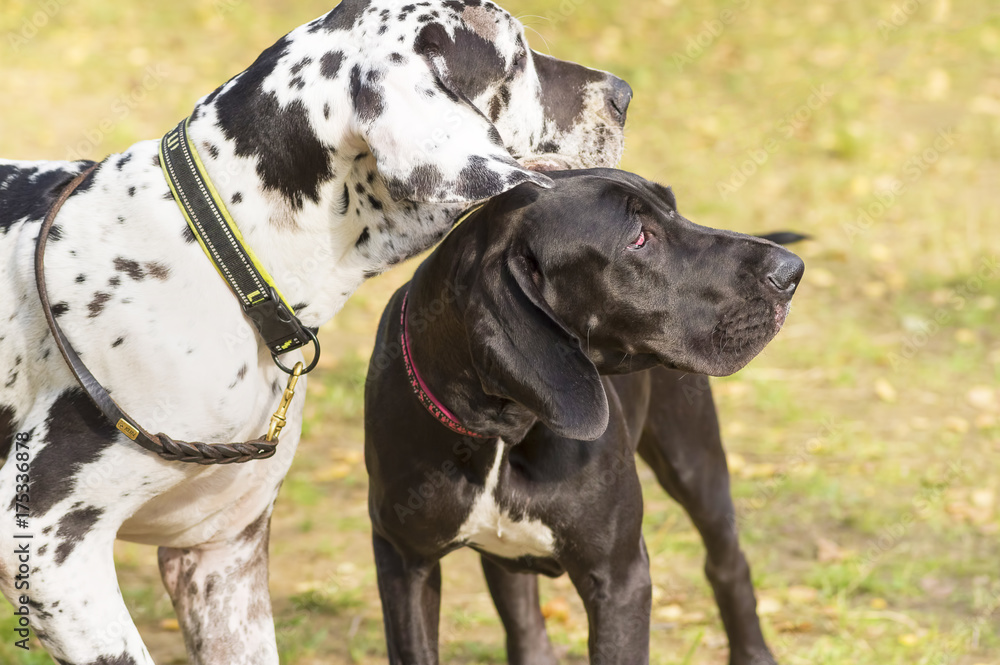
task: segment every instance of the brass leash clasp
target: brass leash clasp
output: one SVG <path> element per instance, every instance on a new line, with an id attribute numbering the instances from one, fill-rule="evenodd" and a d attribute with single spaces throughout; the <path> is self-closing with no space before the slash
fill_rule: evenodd
<path id="1" fill-rule="evenodd" d="M 304 370 L 304 364 L 298 361 L 290 374 L 286 388 L 283 394 L 279 405 L 271 419 L 269 429 L 266 440 L 270 442 L 276 441 L 286 423 L 286 417 L 287 411 L 295 393 L 295 388 L 298 381 Z"/>

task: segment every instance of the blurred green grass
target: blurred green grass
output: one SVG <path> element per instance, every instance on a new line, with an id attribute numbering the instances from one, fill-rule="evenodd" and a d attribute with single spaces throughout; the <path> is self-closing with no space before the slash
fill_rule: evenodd
<path id="1" fill-rule="evenodd" d="M 975 280 L 1000 254 L 1000 9 L 991 0 L 929 0 L 908 3 L 682 0 L 533 2 L 514 0 L 503 5 L 524 20 L 533 48 L 620 74 L 635 88 L 624 167 L 674 187 L 682 213 L 700 223 L 748 232 L 793 229 L 815 238 L 799 248 L 809 266 L 791 317 L 779 338 L 742 373 L 715 383 L 733 474 L 743 540 L 758 585 L 765 631 L 781 662 L 793 664 L 1000 663 L 997 626 L 1000 465 L 1000 272 Z M 319 1 L 179 0 L 155 5 L 65 0 L 30 40 L 16 41 L 40 3 L 6 0 L 0 8 L 0 156 L 18 158 L 100 157 L 140 139 L 158 137 L 189 112 L 195 100 L 243 68 L 281 34 L 331 8 Z M 327 360 L 312 381 L 304 441 L 276 511 L 272 539 L 272 588 L 283 663 L 385 662 L 366 515 L 360 392 L 377 318 L 388 296 L 412 271 L 412 262 L 368 283 L 323 331 Z M 701 568 L 702 548 L 687 519 L 643 471 L 647 500 L 646 528 L 655 585 L 653 663 L 725 663 L 725 639 Z M 442 634 L 447 663 L 502 663 L 502 636 L 473 555 L 462 552 L 446 559 Z M 173 629 L 151 548 L 122 544 L 118 551 L 125 595 L 158 663 L 185 663 L 181 638 Z M 571 663 L 585 660 L 586 619 L 565 578 L 542 584 L 552 637 Z M 2 639 L 0 662 L 47 662 L 34 650 L 27 660 Z"/>

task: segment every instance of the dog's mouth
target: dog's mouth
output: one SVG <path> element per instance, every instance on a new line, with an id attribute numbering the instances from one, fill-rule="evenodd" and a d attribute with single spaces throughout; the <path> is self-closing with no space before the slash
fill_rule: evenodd
<path id="1" fill-rule="evenodd" d="M 774 308 L 775 332 L 776 333 L 780 331 L 790 312 L 791 306 L 791 302 L 776 304 Z"/>
<path id="2" fill-rule="evenodd" d="M 762 351 L 781 329 L 790 310 L 790 303 L 773 303 L 761 298 L 746 302 L 736 310 L 726 313 L 716 324 L 709 336 L 709 358 L 708 365 L 715 371 L 707 372 L 714 375 L 727 375 L 736 372 L 747 364 Z"/>

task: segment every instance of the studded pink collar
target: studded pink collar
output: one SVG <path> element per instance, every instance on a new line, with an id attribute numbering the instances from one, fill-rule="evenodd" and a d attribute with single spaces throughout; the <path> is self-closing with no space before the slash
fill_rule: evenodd
<path id="1" fill-rule="evenodd" d="M 413 360 L 409 342 L 407 312 L 408 290 L 404 297 L 401 309 L 401 328 L 400 339 L 403 358 L 408 379 L 413 390 L 419 401 L 430 414 L 442 424 L 454 432 L 464 436 L 480 438 L 491 438 L 486 435 L 480 434 L 462 425 L 450 411 L 434 397 L 420 375 Z"/>

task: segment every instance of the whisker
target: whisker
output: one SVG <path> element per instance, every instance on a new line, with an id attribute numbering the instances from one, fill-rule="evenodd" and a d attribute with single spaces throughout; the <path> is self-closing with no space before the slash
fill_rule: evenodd
<path id="1" fill-rule="evenodd" d="M 530 30 L 536 34 L 542 40 L 545 45 L 545 54 L 549 56 L 551 49 L 545 37 L 538 31 L 532 26 L 526 25 L 525 28 L 526 30 Z"/>
<path id="2" fill-rule="evenodd" d="M 549 17 L 537 15 L 520 15 L 516 17 L 516 19 L 523 22 L 523 19 L 528 18 L 537 18 L 542 20 L 551 22 L 553 20 Z"/>

